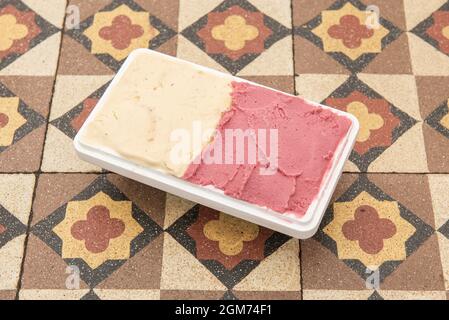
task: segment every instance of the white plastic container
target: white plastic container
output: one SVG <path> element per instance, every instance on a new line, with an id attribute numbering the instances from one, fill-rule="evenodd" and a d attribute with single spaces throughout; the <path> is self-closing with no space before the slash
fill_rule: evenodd
<path id="1" fill-rule="evenodd" d="M 176 63 L 182 60 L 147 49 L 139 49 L 131 53 L 82 127 L 74 140 L 75 149 L 80 158 L 86 161 L 129 178 L 198 203 L 234 216 L 294 237 L 304 239 L 312 237 L 318 228 L 343 170 L 344 163 L 348 159 L 356 139 L 359 128 L 359 123 L 353 115 L 315 103 L 309 102 L 321 108 L 329 109 L 336 113 L 349 119 L 352 124 L 347 135 L 341 142 L 336 151 L 330 168 L 325 176 L 318 195 L 312 203 L 304 216 L 300 218 L 286 214 L 279 213 L 226 195 L 220 190 L 212 187 L 205 187 L 193 184 L 176 177 L 151 168 L 136 164 L 112 152 L 96 149 L 83 144 L 80 140 L 83 131 L 103 106 L 106 98 L 114 88 L 136 55 L 143 53 L 165 58 Z M 226 77 L 234 81 L 247 82 L 260 86 L 261 85 L 183 60 L 194 68 L 222 77 Z"/>

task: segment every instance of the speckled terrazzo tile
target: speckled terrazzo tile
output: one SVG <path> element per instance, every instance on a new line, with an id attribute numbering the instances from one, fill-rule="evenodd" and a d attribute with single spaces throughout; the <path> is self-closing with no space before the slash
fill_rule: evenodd
<path id="1" fill-rule="evenodd" d="M 445 289 L 449 290 L 449 256 L 448 252 L 449 248 L 449 201 L 447 196 L 447 192 L 449 185 L 449 175 L 444 174 L 437 174 L 433 175 L 429 175 L 429 183 L 435 216 L 435 229 L 438 230 L 437 234 L 442 265 L 444 276 Z"/>
<path id="2" fill-rule="evenodd" d="M 410 31 L 421 39 L 432 46 L 440 52 L 445 55 L 449 56 L 449 49 L 448 45 L 449 41 L 445 33 L 445 29 L 449 24 L 449 4 L 447 2 L 433 12 L 432 12 L 430 16 L 423 20 Z"/>
<path id="3" fill-rule="evenodd" d="M 89 293 L 89 289 L 41 289 L 37 290 L 31 289 L 24 289 L 19 291 L 19 300 L 78 300 L 82 299 L 85 295 Z"/>
<path id="4" fill-rule="evenodd" d="M 10 0 L 4 0 L 0 5 L 0 15 L 6 17 L 13 15 L 14 19 L 4 19 L 5 27 L 9 28 L 10 32 L 10 36 L 0 52 L 0 75 L 40 75 L 40 73 L 55 70 L 58 51 L 50 50 L 45 53 L 43 49 L 45 45 L 51 49 L 55 49 L 54 45 L 55 39 L 59 38 L 60 34 L 57 27 L 45 19 L 48 15 L 48 11 L 36 12 L 25 4 L 26 1 Z M 57 6 L 51 14 L 63 16 L 64 12 L 63 6 Z M 39 57 L 39 60 L 34 60 L 34 66 L 30 63 L 33 57 Z M 40 69 L 40 67 L 50 67 L 49 71 L 48 68 Z M 26 68 L 32 66 L 31 70 Z M 60 17 L 56 20 L 60 21 Z M 44 54 L 39 56 L 39 53 Z"/>
<path id="5" fill-rule="evenodd" d="M 11 296 L 11 292 L 15 292 L 18 285 L 21 266 L 23 257 L 26 228 L 31 208 L 32 197 L 35 180 L 34 175 L 26 175 L 22 174 L 6 175 L 1 174 L 0 179 L 0 260 L 2 262 L 0 265 L 0 297 L 6 299 Z"/>
<path id="6" fill-rule="evenodd" d="M 164 210 L 165 196 L 163 192 L 144 186 L 138 187 L 136 183 L 114 175 L 72 174 L 43 174 L 39 177 L 33 209 L 34 213 L 23 274 L 21 298 L 34 297 L 42 293 L 42 298 L 52 294 L 51 289 L 63 293 L 73 285 L 77 285 L 82 298 L 87 294 L 83 290 L 97 287 L 104 291 L 121 289 L 138 290 L 159 290 L 162 250 L 162 229 L 154 219 L 162 224 Z M 89 232 L 91 223 L 101 223 L 110 225 L 109 233 L 105 237 Z M 79 277 L 79 281 L 67 282 L 70 275 Z"/>
<path id="7" fill-rule="evenodd" d="M 234 294 L 238 296 L 240 292 L 254 292 L 254 297 L 259 292 L 270 292 L 289 293 L 298 298 L 301 289 L 300 280 L 299 241 L 296 239 L 291 239 L 269 256 L 262 260 L 258 266 L 253 270 L 233 288 Z"/>
<path id="8" fill-rule="evenodd" d="M 85 120 L 104 92 L 113 76 L 113 74 L 107 74 L 103 75 L 58 75 L 56 81 L 50 118 L 41 169 L 46 172 L 73 172 L 99 171 L 101 170 L 97 167 L 80 160 L 75 153 L 73 146 L 73 139 Z"/>
<path id="9" fill-rule="evenodd" d="M 324 104 L 351 113 L 358 118 L 360 125 L 360 130 L 353 150 L 349 159 L 361 172 L 427 172 L 426 155 L 422 130 L 422 123 L 409 114 L 419 117 L 419 109 L 415 90 L 413 91 L 415 99 L 409 97 L 409 88 L 406 84 L 402 91 L 396 90 L 407 98 L 395 98 L 388 86 L 395 77 L 380 77 L 376 75 L 359 74 L 350 77 L 321 102 Z M 400 83 L 407 83 L 409 79 L 414 85 L 414 78 L 403 75 L 404 79 L 400 79 Z M 317 91 L 309 89 L 304 89 L 313 94 Z M 326 89 L 333 90 L 330 83 Z"/>
<path id="10" fill-rule="evenodd" d="M 160 300 L 160 291 L 158 290 L 118 290 L 94 289 L 93 291 L 99 299 L 104 300 Z"/>
<path id="11" fill-rule="evenodd" d="M 30 172 L 37 171 L 39 167 L 41 157 L 45 127 L 45 118 L 38 112 L 28 105 L 18 96 L 0 82 L 0 172 Z"/>
<path id="12" fill-rule="evenodd" d="M 218 300 L 222 299 L 226 292 L 225 290 L 161 290 L 160 295 L 161 300 Z"/>
<path id="13" fill-rule="evenodd" d="M 285 0 L 279 1 L 276 5 L 276 10 L 271 10 L 274 6 L 265 1 L 254 0 L 250 1 L 242 0 L 211 1 L 207 3 L 201 0 L 181 2 L 180 9 L 180 32 L 177 57 L 185 59 L 223 71 L 242 76 L 267 76 L 271 75 L 282 76 L 293 75 L 291 27 L 291 13 L 290 2 Z M 214 30 L 222 30 L 221 35 L 211 32 Z M 237 32 L 227 32 L 231 28 Z M 240 19 L 227 18 L 240 16 Z"/>
<path id="14" fill-rule="evenodd" d="M 444 291 L 443 272 L 441 265 L 439 248 L 435 228 L 435 222 L 428 178 L 426 175 L 396 174 L 351 175 L 345 174 L 342 178 L 317 235 L 311 240 L 302 241 L 301 261 L 303 266 L 302 274 L 304 294 L 305 299 L 307 290 L 321 291 L 330 289 L 334 294 L 340 290 L 362 291 L 367 290 L 366 279 L 371 280 L 375 277 L 377 285 L 368 287 L 372 289 L 391 291 L 415 291 L 419 292 L 436 291 Z"/>
<path id="15" fill-rule="evenodd" d="M 4 290 L 0 291 L 0 300 L 14 300 L 16 296 L 16 290 Z"/>
<path id="16" fill-rule="evenodd" d="M 258 83 L 287 93 L 294 94 L 294 80 L 292 76 L 243 76 L 244 79 Z"/>
<path id="17" fill-rule="evenodd" d="M 81 21 L 78 26 L 66 29 L 66 34 L 83 46 L 85 50 L 113 70 L 117 71 L 125 59 L 136 48 L 148 48 L 175 54 L 176 50 L 176 44 L 164 45 L 175 37 L 177 28 L 178 0 L 173 0 L 157 3 L 153 1 L 112 0 L 104 1 L 94 4 L 83 1 L 74 1 L 70 3 L 76 5 L 83 14 Z M 79 50 L 84 51 L 80 46 Z"/>
<path id="18" fill-rule="evenodd" d="M 213 241 L 206 237 L 203 230 L 209 221 L 217 221 L 216 225 L 222 225 L 223 229 L 228 224 L 232 223 L 234 218 L 203 206 L 198 205 L 192 208 L 167 229 L 167 232 L 178 241 L 176 249 L 179 244 L 192 255 L 192 258 L 195 263 L 204 267 L 221 280 L 226 287 L 232 288 L 252 271 L 264 258 L 267 250 L 274 251 L 289 238 L 280 234 L 276 234 L 272 231 L 240 220 L 241 234 L 252 232 L 251 241 L 245 241 L 241 240 L 243 247 L 237 252 L 229 252 L 220 249 L 218 241 Z M 233 237 L 236 235 L 232 232 L 239 231 L 232 228 L 227 228 L 229 232 L 224 234 L 224 237 Z M 167 272 L 173 268 L 170 264 L 167 268 Z"/>
<path id="19" fill-rule="evenodd" d="M 311 290 L 305 289 L 303 292 L 303 299 L 306 300 L 367 300 L 371 298 L 374 294 L 374 290 Z"/>
<path id="20" fill-rule="evenodd" d="M 3 28 L 8 28 L 10 37 L 0 51 L 0 119 L 0 172 L 33 172 L 38 170 L 40 164 L 45 131 L 45 120 L 48 115 L 49 106 L 57 64 L 61 34 L 60 29 L 65 8 L 65 1 L 53 0 L 41 5 L 29 0 L 25 1 L 7 0 L 0 3 L 0 18 L 3 22 Z M 48 8 L 52 1 L 52 9 Z M 7 18 L 13 16 L 12 20 Z"/>
<path id="21" fill-rule="evenodd" d="M 202 206 L 197 205 L 188 210 L 167 228 L 165 237 L 161 287 L 162 291 L 161 297 L 168 297 L 173 294 L 182 297 L 187 297 L 200 290 L 211 293 L 214 297 L 220 293 L 223 299 L 238 298 L 242 299 L 263 298 L 265 292 L 273 292 L 273 298 L 288 296 L 293 299 L 298 299 L 300 295 L 300 269 L 298 241 L 272 231 Z M 221 240 L 211 237 L 210 232 L 216 232 L 214 226 L 220 227 Z M 225 243 L 233 243 L 240 238 L 242 246 L 232 249 Z M 179 274 L 175 281 L 175 274 Z"/>
<path id="22" fill-rule="evenodd" d="M 449 172 L 449 109 L 448 105 L 449 101 L 449 91 L 447 90 L 449 83 L 449 77 L 429 76 L 419 76 L 417 79 L 418 92 L 420 104 L 420 110 L 424 120 L 423 131 L 426 150 L 428 167 L 430 172 L 441 173 L 445 173 Z"/>
<path id="23" fill-rule="evenodd" d="M 408 47 L 404 41 L 396 43 L 403 31 L 390 19 L 380 9 L 380 16 L 374 20 L 370 20 L 366 11 L 367 5 L 357 0 L 342 0 L 338 1 L 319 1 L 311 6 L 311 10 L 307 10 L 307 13 L 300 13 L 302 6 L 309 6 L 302 1 L 293 1 L 293 8 L 299 12 L 294 15 L 295 51 L 296 73 L 329 73 L 340 74 L 348 71 L 354 73 L 360 72 L 372 63 L 379 65 L 384 69 L 383 73 L 391 73 L 398 68 L 398 64 L 390 63 L 393 69 L 387 72 L 389 64 L 383 64 L 374 60 L 386 61 L 393 59 L 401 64 L 410 64 L 407 58 L 403 63 L 401 57 L 408 56 Z M 403 5 L 398 5 L 396 9 L 399 15 L 403 12 Z M 396 49 L 386 50 L 395 43 Z M 348 32 L 353 25 L 356 32 Z M 409 73 L 412 68 L 408 68 Z"/>
<path id="24" fill-rule="evenodd" d="M 395 290 L 397 291 L 391 290 L 380 290 L 379 295 L 385 300 L 446 300 L 446 291 L 419 291 Z"/>
<path id="25" fill-rule="evenodd" d="M 34 0 L 4 2 L 40 15 L 34 21 L 47 30 L 31 41 L 28 52 L 10 54 L 6 63 L 0 59 L 0 83 L 8 92 L 6 98 L 19 97 L 18 113 L 32 124 L 21 105 L 43 121 L 23 136 L 17 127 L 13 132 L 13 144 L 0 151 L 0 172 L 37 171 L 42 157 L 42 172 L 59 172 L 40 175 L 33 205 L 33 218 L 24 269 L 20 299 L 381 299 L 445 299 L 449 281 L 447 189 L 446 174 L 420 175 L 420 173 L 449 173 L 449 143 L 447 115 L 449 60 L 435 26 L 439 13 L 446 11 L 445 0 L 419 1 L 393 1 L 293 0 L 293 13 L 289 1 L 243 0 L 148 1 L 142 0 L 69 0 L 80 9 L 81 28 L 60 33 L 65 7 L 65 0 L 38 1 Z M 352 103 L 364 104 L 371 118 L 365 122 L 363 112 L 356 111 L 368 140 L 361 139 L 344 170 L 352 172 L 388 172 L 392 174 L 344 174 L 318 234 L 314 239 L 299 242 L 259 227 L 256 240 L 243 242 L 243 250 L 235 256 L 220 250 L 219 243 L 204 236 L 204 226 L 211 221 L 226 222 L 222 214 L 118 176 L 90 174 L 101 170 L 79 160 L 73 152 L 72 140 L 134 43 L 218 69 L 287 92 L 345 109 Z M 372 3 L 380 8 L 382 27 L 368 41 L 373 45 L 359 55 L 340 45 L 335 52 L 326 47 L 327 35 L 319 30 L 349 2 L 356 14 Z M 252 24 L 265 39 L 261 45 L 246 39 L 242 50 L 228 50 L 226 41 L 207 36 L 213 21 L 225 26 L 224 15 L 233 5 L 248 11 L 243 29 Z M 30 209 L 9 192 L 32 195 L 34 175 L 0 175 L 0 204 L 25 227 Z M 111 42 L 127 42 L 123 35 L 108 41 L 99 35 L 99 28 L 114 27 L 114 18 L 119 12 L 144 29 L 144 34 L 120 51 Z M 112 231 L 106 250 L 98 253 L 105 245 L 82 234 L 82 226 L 89 223 L 88 214 L 108 218 L 118 231 L 124 222 L 125 231 L 116 238 Z M 67 279 L 76 269 L 66 269 L 72 264 L 80 268 L 79 289 L 67 290 Z M 380 289 L 367 288 L 365 280 L 379 264 Z M 359 222 L 367 219 L 374 230 L 365 230 L 371 241 L 354 231 Z M 2 212 L 0 208 L 0 256 L 7 245 L 18 248 L 13 242 L 24 238 L 23 233 L 2 246 Z M 49 107 L 61 37 L 62 45 L 51 113 Z M 14 288 L 0 290 L 0 299 L 12 299 L 17 295 Z M 340 103 L 358 91 L 366 96 Z M 65 232 L 70 224 L 77 224 L 81 232 Z M 382 117 L 383 127 L 376 129 L 376 116 Z M 77 211 L 84 212 L 85 216 L 70 221 Z M 246 233 L 255 227 L 238 224 Z M 48 116 L 50 124 L 45 138 L 45 121 Z M 258 12 L 264 13 L 262 23 L 257 23 Z M 295 37 L 292 44 L 292 12 Z M 94 197 L 102 192 L 107 196 L 100 199 Z M 119 242 L 121 250 L 111 250 Z M 101 17 L 109 22 L 101 26 Z M 66 172 L 87 172 L 83 174 L 70 174 Z M 121 207 L 121 217 L 115 216 Z"/>
<path id="26" fill-rule="evenodd" d="M 294 291 L 296 292 L 288 291 L 239 291 L 233 293 L 236 299 L 241 300 L 301 300 L 302 296 L 301 291 Z"/>

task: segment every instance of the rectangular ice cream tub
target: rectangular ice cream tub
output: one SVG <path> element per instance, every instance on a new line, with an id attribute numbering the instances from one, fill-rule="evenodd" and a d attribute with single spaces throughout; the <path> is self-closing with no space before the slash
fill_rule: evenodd
<path id="1" fill-rule="evenodd" d="M 77 154 L 84 160 L 132 179 L 234 216 L 301 239 L 312 237 L 317 230 L 356 139 L 359 127 L 357 119 L 350 114 L 192 63 L 146 49 L 138 49 L 129 56 L 75 137 L 74 144 Z"/>

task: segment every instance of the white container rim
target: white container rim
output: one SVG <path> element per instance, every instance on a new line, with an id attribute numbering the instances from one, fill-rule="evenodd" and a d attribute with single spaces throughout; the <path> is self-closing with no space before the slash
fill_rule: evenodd
<path id="1" fill-rule="evenodd" d="M 296 238 L 304 239 L 312 237 L 317 231 L 342 172 L 344 164 L 348 159 L 354 145 L 359 129 L 359 123 L 356 117 L 349 113 L 301 98 L 312 105 L 329 110 L 350 120 L 351 126 L 346 136 L 340 143 L 333 158 L 331 165 L 326 173 L 318 194 L 303 217 L 294 216 L 287 213 L 281 213 L 236 199 L 226 195 L 220 190 L 210 186 L 199 186 L 152 168 L 139 165 L 128 160 L 111 150 L 94 148 L 82 143 L 80 137 L 85 129 L 104 105 L 107 97 L 118 83 L 130 65 L 138 55 L 144 54 L 156 56 L 177 63 L 184 63 L 196 69 L 221 77 L 227 78 L 231 81 L 244 82 L 257 86 L 265 88 L 293 97 L 298 97 L 284 92 L 187 61 L 148 49 L 136 49 L 128 57 L 79 131 L 74 140 L 74 145 L 76 152 L 81 159 L 137 181 L 226 213 L 238 217 Z"/>

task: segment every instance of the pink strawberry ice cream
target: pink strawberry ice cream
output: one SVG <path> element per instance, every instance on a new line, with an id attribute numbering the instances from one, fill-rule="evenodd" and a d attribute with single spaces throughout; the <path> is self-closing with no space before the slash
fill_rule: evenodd
<path id="1" fill-rule="evenodd" d="M 232 100 L 231 109 L 224 114 L 217 128 L 221 136 L 225 136 L 225 129 L 269 129 L 274 128 L 278 130 L 278 168 L 274 174 L 262 175 L 258 169 L 262 166 L 269 166 L 268 162 L 251 164 L 246 161 L 242 164 L 207 164 L 202 161 L 198 164 L 191 164 L 183 177 L 191 182 L 202 185 L 212 185 L 224 191 L 227 195 L 280 212 L 294 212 L 302 216 L 317 195 L 325 174 L 331 163 L 333 155 L 342 139 L 346 136 L 351 124 L 349 119 L 339 116 L 331 111 L 311 105 L 300 98 L 293 97 L 258 86 L 242 82 L 232 82 Z M 217 146 L 212 142 L 210 147 L 213 151 Z M 222 143 L 218 148 L 224 148 Z"/>

